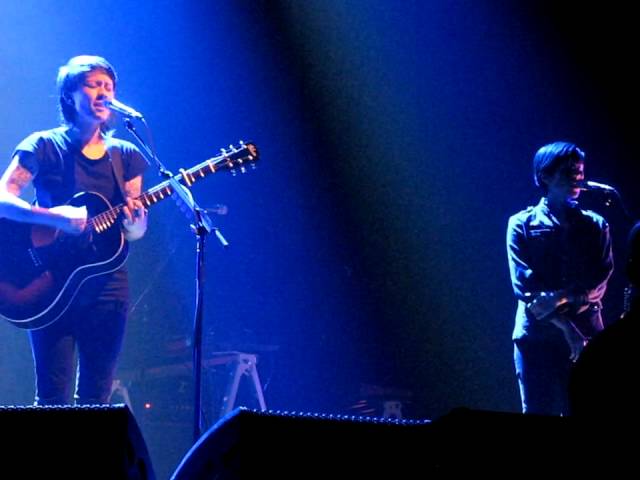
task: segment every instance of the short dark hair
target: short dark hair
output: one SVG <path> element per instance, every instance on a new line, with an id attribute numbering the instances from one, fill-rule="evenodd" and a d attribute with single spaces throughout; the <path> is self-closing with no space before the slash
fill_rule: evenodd
<path id="1" fill-rule="evenodd" d="M 546 192 L 548 188 L 542 178 L 543 175 L 553 175 L 560 168 L 570 162 L 583 162 L 585 157 L 584 153 L 576 144 L 562 141 L 558 141 L 542 146 L 536 153 L 533 160 L 534 180 L 535 184 Z"/>
<path id="2" fill-rule="evenodd" d="M 57 86 L 59 97 L 59 109 L 62 122 L 72 126 L 75 122 L 77 113 L 75 108 L 69 100 L 71 95 L 85 79 L 86 74 L 95 71 L 101 71 L 108 75 L 113 82 L 114 91 L 117 83 L 117 73 L 111 64 L 103 57 L 92 55 L 80 55 L 71 58 L 67 63 L 59 68 L 57 78 Z M 106 131 L 111 130 L 111 125 L 105 125 L 103 129 Z"/>

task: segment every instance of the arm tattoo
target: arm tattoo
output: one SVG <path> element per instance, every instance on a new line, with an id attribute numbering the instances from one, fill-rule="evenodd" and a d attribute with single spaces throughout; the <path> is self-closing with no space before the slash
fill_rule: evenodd
<path id="1" fill-rule="evenodd" d="M 23 190 L 31 181 L 33 177 L 32 173 L 27 169 L 19 164 L 15 159 L 5 173 L 0 183 L 7 191 L 17 196 L 19 196 Z"/>

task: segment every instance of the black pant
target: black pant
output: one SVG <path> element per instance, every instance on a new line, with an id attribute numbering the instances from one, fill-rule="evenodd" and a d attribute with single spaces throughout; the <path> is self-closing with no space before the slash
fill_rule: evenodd
<path id="1" fill-rule="evenodd" d="M 35 405 L 51 405 L 70 404 L 75 375 L 76 347 L 78 359 L 74 396 L 76 404 L 99 404 L 108 403 L 111 393 L 112 383 L 117 361 L 122 345 L 127 315 L 127 303 L 122 301 L 96 301 L 79 305 L 72 305 L 68 311 L 54 323 L 42 329 L 29 331 L 35 367 L 36 383 Z"/>
<path id="2" fill-rule="evenodd" d="M 514 342 L 514 362 L 520 390 L 523 413 L 554 415 L 566 415 L 568 411 L 568 388 L 569 376 L 572 365 L 570 358 L 570 351 L 566 341 L 559 330 L 557 334 L 545 340 L 522 338 Z"/>

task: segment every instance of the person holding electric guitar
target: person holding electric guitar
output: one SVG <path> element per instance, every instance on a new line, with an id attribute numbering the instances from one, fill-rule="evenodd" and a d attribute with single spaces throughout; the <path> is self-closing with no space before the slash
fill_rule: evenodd
<path id="1" fill-rule="evenodd" d="M 48 130 L 32 133 L 17 145 L 10 164 L 0 180 L 0 215 L 3 223 L 0 243 L 3 249 L 10 249 L 13 244 L 25 241 L 33 248 L 26 248 L 24 256 L 12 255 L 0 262 L 0 305 L 4 315 L 29 331 L 36 376 L 35 405 L 86 404 L 103 404 L 109 401 L 113 377 L 124 336 L 129 297 L 127 272 L 124 266 L 127 242 L 140 239 L 147 230 L 147 210 L 139 198 L 142 192 L 142 176 L 148 162 L 132 143 L 113 137 L 113 118 L 107 102 L 116 96 L 117 73 L 105 58 L 81 54 L 59 68 L 57 82 L 62 126 Z M 37 202 L 32 205 L 19 197 L 32 182 Z M 123 205 L 116 216 L 108 207 L 119 203 Z M 108 212 L 90 219 L 90 214 L 105 207 Z M 68 266 L 84 259 L 87 266 L 73 268 Z M 76 379 L 76 348 L 78 362 Z"/>
<path id="2" fill-rule="evenodd" d="M 640 221 L 636 221 L 628 236 L 627 243 L 626 275 L 628 284 L 625 294 L 624 312 L 591 340 L 572 369 L 569 387 L 569 402 L 572 415 L 589 421 L 591 425 L 611 428 L 610 432 L 619 436 L 621 427 L 633 429 L 629 432 L 635 432 L 640 419 L 637 398 L 633 392 L 638 365 L 637 348 L 637 340 L 640 335 Z"/>
<path id="3" fill-rule="evenodd" d="M 601 312 L 603 296 L 613 269 L 613 259 L 609 227 L 604 218 L 594 212 L 580 209 L 577 202 L 584 176 L 584 152 L 574 144 L 566 142 L 556 142 L 540 147 L 533 159 L 535 184 L 543 191 L 543 196 L 538 204 L 511 216 L 508 223 L 506 243 L 512 288 L 518 302 L 513 333 L 515 370 L 519 385 L 523 413 L 555 415 L 567 415 L 569 377 L 573 364 L 579 357 L 588 340 L 603 328 Z"/>

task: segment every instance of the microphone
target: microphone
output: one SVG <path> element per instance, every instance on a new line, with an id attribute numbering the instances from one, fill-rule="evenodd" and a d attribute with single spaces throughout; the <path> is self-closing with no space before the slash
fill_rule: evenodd
<path id="1" fill-rule="evenodd" d="M 133 118 L 139 119 L 143 119 L 143 115 L 134 109 L 122 103 L 115 99 L 104 100 L 104 105 L 111 110 L 126 116 Z"/>
<path id="2" fill-rule="evenodd" d="M 596 190 L 613 192 L 617 190 L 613 187 L 605 184 L 592 181 L 582 181 L 578 183 L 578 187 L 582 190 Z"/>
<path id="3" fill-rule="evenodd" d="M 220 204 L 216 204 L 209 208 L 205 208 L 204 210 L 208 213 L 213 213 L 219 215 L 227 215 L 228 213 L 228 206 L 226 205 Z"/>

